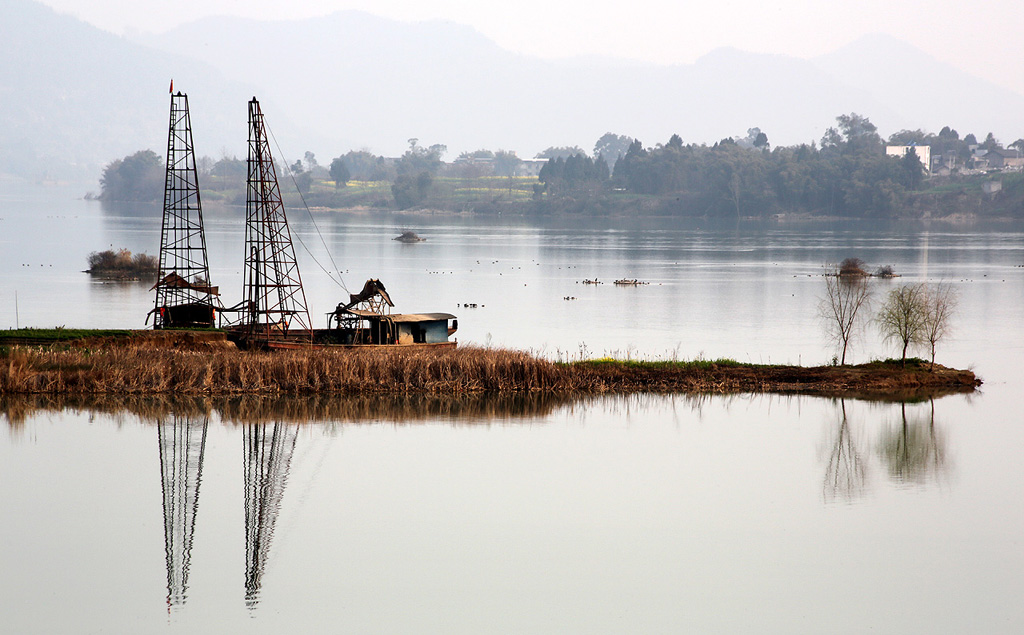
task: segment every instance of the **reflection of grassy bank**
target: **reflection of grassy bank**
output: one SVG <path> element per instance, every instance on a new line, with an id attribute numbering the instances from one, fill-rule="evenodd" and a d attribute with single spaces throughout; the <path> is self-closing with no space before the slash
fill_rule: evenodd
<path id="1" fill-rule="evenodd" d="M 606 360 L 556 363 L 519 351 L 467 347 L 451 350 L 372 349 L 368 350 L 324 349 L 270 353 L 238 351 L 212 347 L 204 340 L 196 347 L 184 346 L 180 338 L 169 346 L 153 346 L 154 342 L 140 334 L 118 346 L 102 346 L 92 341 L 88 347 L 49 348 L 0 347 L 0 393 L 244 395 L 249 394 L 443 394 L 539 392 L 586 394 L 653 392 L 708 393 L 772 392 L 883 398 L 906 398 L 973 390 L 980 383 L 971 372 L 937 367 L 933 373 L 925 365 L 878 362 L 857 366 L 796 367 L 743 364 L 734 361 L 652 362 Z"/>
<path id="2" fill-rule="evenodd" d="M 15 425 L 38 413 L 50 411 L 84 411 L 114 415 L 127 413 L 154 422 L 170 416 L 201 417 L 216 413 L 221 420 L 232 423 L 291 422 L 409 422 L 427 420 L 448 420 L 466 423 L 487 423 L 509 419 L 547 416 L 556 409 L 579 401 L 575 396 L 549 393 L 469 393 L 458 395 L 416 394 L 331 395 L 239 395 L 227 396 L 197 395 L 82 395 L 41 394 L 0 396 L 0 417 Z"/>

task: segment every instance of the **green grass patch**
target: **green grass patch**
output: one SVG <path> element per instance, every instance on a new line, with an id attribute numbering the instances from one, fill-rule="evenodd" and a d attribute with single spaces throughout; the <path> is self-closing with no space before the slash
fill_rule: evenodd
<path id="1" fill-rule="evenodd" d="M 946 182 L 939 185 L 930 186 L 926 186 L 914 193 L 927 194 L 944 194 L 965 192 L 971 190 L 975 190 L 980 191 L 980 184 L 969 184 L 962 182 L 952 182 Z"/>
<path id="2" fill-rule="evenodd" d="M 31 328 L 0 330 L 0 342 L 7 340 L 27 339 L 53 341 L 63 341 L 80 339 L 90 337 L 126 337 L 131 334 L 131 330 L 97 329 L 77 329 L 55 328 L 47 329 Z"/>
<path id="3" fill-rule="evenodd" d="M 764 366 L 759 364 L 741 363 L 733 359 L 723 358 L 712 360 L 699 359 L 695 360 L 658 360 L 654 361 L 644 360 L 624 360 L 607 357 L 597 359 L 569 362 L 565 365 L 618 366 L 631 369 L 710 370 L 722 367 L 743 367 L 754 368 Z"/>
<path id="4" fill-rule="evenodd" d="M 884 360 L 873 360 L 867 365 L 870 366 L 874 365 L 879 366 L 895 366 L 904 367 L 904 360 L 900 358 L 888 358 Z M 905 363 L 906 367 L 929 367 L 930 369 L 931 364 L 929 361 L 916 357 L 908 357 Z"/>

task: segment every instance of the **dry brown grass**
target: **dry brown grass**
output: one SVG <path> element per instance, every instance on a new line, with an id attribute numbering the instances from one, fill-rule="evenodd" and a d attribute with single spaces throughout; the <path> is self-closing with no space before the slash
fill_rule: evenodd
<path id="1" fill-rule="evenodd" d="M 0 361 L 0 393 L 220 394 L 411 393 L 448 393 L 570 390 L 574 387 L 563 367 L 521 352 L 472 348 L 457 350 L 317 350 L 272 352 L 197 351 L 131 346 L 119 346 L 90 349 L 49 350 L 14 346 Z"/>
<path id="2" fill-rule="evenodd" d="M 221 395 L 452 394 L 549 392 L 568 395 L 649 392 L 707 393 L 772 392 L 842 395 L 916 391 L 971 391 L 980 383 L 971 372 L 937 367 L 937 371 L 880 363 L 850 367 L 818 367 L 766 366 L 696 362 L 641 362 L 607 361 L 556 363 L 520 351 L 469 347 L 454 349 L 319 349 L 268 353 L 221 350 L 191 350 L 120 345 L 108 347 L 53 350 L 13 346 L 0 355 L 0 394 Z"/>

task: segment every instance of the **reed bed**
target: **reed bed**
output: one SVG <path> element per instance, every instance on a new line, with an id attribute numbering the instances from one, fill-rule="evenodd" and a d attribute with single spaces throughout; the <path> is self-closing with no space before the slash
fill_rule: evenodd
<path id="1" fill-rule="evenodd" d="M 563 392 L 573 388 L 563 367 L 521 352 L 473 348 L 458 350 L 317 350 L 276 352 L 200 351 L 138 347 L 113 346 L 95 349 L 52 350 L 13 346 L 0 356 L 0 393 L 127 394 L 195 394 L 444 393 L 501 392 L 553 390 Z"/>
<path id="2" fill-rule="evenodd" d="M 471 347 L 455 349 L 319 349 L 279 352 L 242 352 L 231 350 L 192 350 L 122 346 L 55 350 L 15 346 L 0 351 L 0 394 L 54 394 L 181 395 L 446 394 L 540 392 L 583 394 L 650 392 L 709 393 L 760 392 L 789 392 L 844 396 L 917 390 L 970 391 L 980 384 L 973 373 L 939 367 L 933 372 L 923 367 L 878 363 L 856 366 L 806 368 L 802 367 L 746 365 L 726 360 L 715 362 L 644 362 L 608 360 L 555 363 L 521 351 Z"/>

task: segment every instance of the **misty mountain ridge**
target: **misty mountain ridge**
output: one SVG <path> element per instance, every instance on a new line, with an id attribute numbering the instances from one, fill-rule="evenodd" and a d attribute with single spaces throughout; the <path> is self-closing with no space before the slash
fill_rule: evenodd
<path id="1" fill-rule="evenodd" d="M 690 65 L 665 66 L 590 56 L 551 61 L 509 52 L 468 26 L 439 21 L 400 22 L 350 10 L 306 20 L 264 21 L 230 17 L 205 18 L 155 35 L 116 36 L 27 0 L 8 0 L 0 10 L 0 31 L 11 53 L 0 59 L 0 90 L 6 106 L 0 110 L 0 171 L 38 179 L 45 171 L 97 175 L 104 163 L 146 147 L 162 155 L 166 142 L 168 81 L 189 94 L 197 155 L 244 155 L 247 135 L 246 102 L 256 94 L 288 161 L 311 149 L 324 164 L 348 150 L 366 148 L 383 155 L 400 155 L 413 137 L 425 145 L 446 143 L 451 157 L 480 148 L 515 150 L 524 159 L 551 145 L 576 145 L 589 150 L 599 136 L 609 131 L 641 139 L 647 146 L 665 142 L 675 132 L 687 142 L 710 143 L 760 126 L 775 146 L 816 141 L 839 114 L 857 112 L 870 117 L 885 137 L 905 127 L 937 131 L 945 125 L 982 136 L 991 130 L 1006 143 L 1024 135 L 1018 115 L 1024 108 L 1024 97 L 951 67 L 892 37 L 868 36 L 812 61 L 727 48 L 713 50 Z"/>
<path id="2" fill-rule="evenodd" d="M 0 114 L 0 172 L 34 178 L 96 178 L 103 163 L 147 147 L 161 154 L 166 146 L 168 111 L 167 93 L 169 80 L 177 70 L 188 69 L 190 84 L 199 95 L 213 96 L 224 86 L 232 86 L 214 68 L 194 60 L 134 44 L 34 2 L 10 0 L 0 5 L 0 37 L 4 41 L 5 55 L 0 58 L 0 95 L 4 96 Z M 207 112 L 207 123 L 218 129 L 236 118 L 222 117 L 223 106 Z"/>
<path id="3" fill-rule="evenodd" d="M 887 115 L 891 110 L 862 91 L 849 89 L 806 60 L 723 49 L 710 53 L 692 65 L 665 66 L 587 56 L 553 61 L 510 53 L 468 27 L 440 21 L 405 23 L 347 10 L 321 18 L 272 23 L 221 17 L 192 22 L 147 40 L 165 51 L 195 50 L 227 76 L 238 81 L 271 83 L 293 120 L 327 122 L 338 118 L 338 104 L 345 105 L 341 121 L 352 121 L 350 127 L 323 125 L 313 138 L 333 139 L 346 148 L 368 147 L 377 153 L 400 154 L 412 136 L 428 143 L 444 143 L 455 152 L 480 148 L 517 150 L 525 158 L 550 145 L 578 145 L 588 149 L 599 136 L 608 130 L 658 144 L 676 132 L 689 141 L 708 142 L 739 134 L 756 125 L 767 131 L 776 144 L 807 142 L 819 138 L 838 114 L 855 110 Z M 275 50 L 286 52 L 255 66 L 246 41 L 274 42 Z M 342 82 L 321 81 L 297 69 L 313 66 Z M 792 98 L 807 92 L 807 85 L 817 89 L 815 98 Z"/>
<path id="4" fill-rule="evenodd" d="M 895 106 L 903 102 L 900 119 L 879 127 L 892 132 L 906 128 L 938 132 L 945 124 L 958 129 L 962 136 L 972 131 L 980 138 L 991 131 L 1006 144 L 1024 136 L 1024 126 L 1020 114 L 1024 109 L 1024 96 L 941 62 L 901 40 L 880 34 L 865 35 L 833 52 L 811 60 L 817 67 L 842 79 L 847 84 Z"/>

